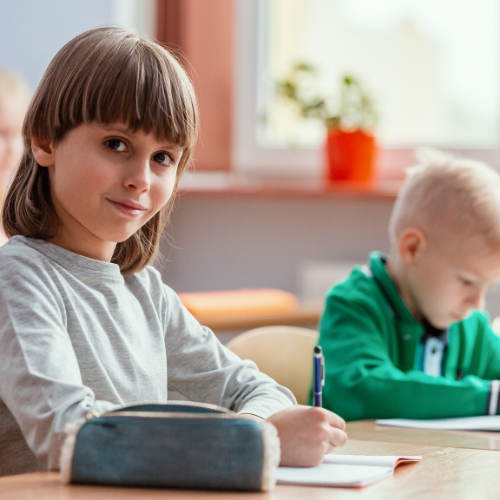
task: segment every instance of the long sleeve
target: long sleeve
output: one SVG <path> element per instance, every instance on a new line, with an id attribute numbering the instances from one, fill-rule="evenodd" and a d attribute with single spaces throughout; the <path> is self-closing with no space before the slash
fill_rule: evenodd
<path id="1" fill-rule="evenodd" d="M 483 379 L 488 380 L 500 379 L 500 338 L 492 331 L 488 315 L 479 314 L 478 318 L 480 322 L 478 326 L 478 337 L 479 345 L 476 345 L 476 353 L 483 353 L 481 354 L 476 354 L 476 365 L 479 364 L 482 366 L 471 366 L 472 370 L 480 372 Z"/>
<path id="2" fill-rule="evenodd" d="M 449 376 L 433 377 L 416 370 L 403 371 L 396 366 L 394 360 L 403 357 L 404 344 L 393 338 L 385 327 L 381 312 L 368 304 L 343 300 L 338 293 L 329 296 L 322 322 L 319 342 L 323 349 L 326 361 L 326 383 L 324 393 L 324 405 L 348 420 L 355 420 L 373 418 L 436 418 L 485 415 L 489 389 L 488 379 L 500 376 L 500 342 L 485 325 L 480 326 L 475 339 L 466 346 L 460 329 L 456 329 L 450 337 L 450 359 L 454 348 L 457 359 L 461 359 L 467 376 L 460 380 L 454 379 L 452 372 L 457 370 L 447 370 Z"/>
<path id="3" fill-rule="evenodd" d="M 30 472 L 41 462 L 43 468 L 57 469 L 66 424 L 82 418 L 90 411 L 103 412 L 139 401 L 165 402 L 168 398 L 167 385 L 195 400 L 211 402 L 236 410 L 264 417 L 296 403 L 291 393 L 258 371 L 253 363 L 242 361 L 223 347 L 209 330 L 203 328 L 182 306 L 176 294 L 164 285 L 158 272 L 150 267 L 132 275 L 123 276 L 116 264 L 89 259 L 43 241 L 16 236 L 0 249 L 0 419 L 0 474 L 4 473 L 1 464 L 14 454 L 24 456 L 10 473 Z"/>
<path id="4" fill-rule="evenodd" d="M 60 446 L 62 442 L 65 424 L 83 417 L 88 412 L 94 410 L 101 412 L 112 409 L 116 406 L 106 401 L 97 401 L 92 390 L 83 384 L 77 359 L 65 325 L 65 314 L 57 290 L 30 268 L 30 261 L 22 259 L 16 264 L 0 265 L 0 396 L 5 406 L 16 421 L 29 447 L 44 467 L 51 469 L 58 468 Z"/>
<path id="5" fill-rule="evenodd" d="M 296 404 L 293 394 L 287 389 L 279 385 L 269 377 L 259 371 L 254 363 L 247 360 L 243 361 L 220 343 L 211 330 L 200 325 L 197 321 L 182 305 L 177 295 L 166 286 L 165 291 L 168 310 L 166 321 L 166 334 L 165 338 L 167 354 L 168 380 L 169 388 L 185 395 L 191 399 L 224 406 L 240 413 L 249 413 L 265 418 L 276 412 Z"/>

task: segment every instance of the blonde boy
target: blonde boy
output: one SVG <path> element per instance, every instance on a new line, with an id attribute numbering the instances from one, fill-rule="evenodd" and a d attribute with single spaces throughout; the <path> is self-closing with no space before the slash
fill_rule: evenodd
<path id="1" fill-rule="evenodd" d="M 434 152 L 411 170 L 396 202 L 389 226 L 391 249 L 388 257 L 376 252 L 371 254 L 369 264 L 353 270 L 349 278 L 330 289 L 321 323 L 319 344 L 323 347 L 326 363 L 326 380 L 323 404 L 347 420 L 373 418 L 437 418 L 493 414 L 498 414 L 500 367 L 500 339 L 491 331 L 486 313 L 482 312 L 486 288 L 500 278 L 500 175 L 486 165 L 473 161 L 454 158 Z"/>

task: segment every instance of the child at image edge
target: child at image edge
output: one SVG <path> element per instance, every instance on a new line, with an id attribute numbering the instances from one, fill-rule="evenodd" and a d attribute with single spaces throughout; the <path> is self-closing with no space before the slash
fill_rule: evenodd
<path id="1" fill-rule="evenodd" d="M 333 287 L 327 296 L 326 307 L 321 322 L 319 343 L 323 348 L 326 364 L 326 382 L 323 397 L 324 406 L 335 411 L 346 420 L 381 418 L 404 418 L 427 419 L 493 414 L 498 414 L 500 367 L 500 340 L 492 331 L 484 308 L 484 297 L 488 286 L 500 278 L 500 175 L 482 163 L 428 152 L 422 164 L 412 168 L 394 206 L 389 228 L 391 245 L 389 256 L 376 252 L 371 254 L 368 265 L 354 269 L 347 279 Z"/>
<path id="2" fill-rule="evenodd" d="M 30 92 L 26 84 L 18 76 L 0 68 L 0 206 L 3 202 L 5 193 L 19 161 L 22 139 L 21 133 L 23 120 L 30 97 Z M 4 244 L 7 240 L 0 226 L 0 246 Z"/>
<path id="3" fill-rule="evenodd" d="M 325 409 L 297 406 L 291 392 L 257 370 L 251 361 L 243 361 L 222 346 L 211 331 L 201 326 L 185 309 L 174 292 L 162 283 L 160 274 L 148 265 L 157 253 L 160 234 L 172 207 L 178 182 L 189 161 L 198 130 L 197 106 L 191 82 L 178 62 L 160 45 L 119 28 L 101 28 L 81 34 L 61 49 L 50 64 L 30 104 L 23 127 L 24 152 L 2 212 L 4 230 L 11 239 L 0 251 L 0 475 L 57 468 L 66 424 L 85 417 L 91 411 L 103 412 L 137 401 L 166 401 L 168 387 L 192 399 L 224 406 L 250 418 L 264 418 L 276 426 L 281 442 L 281 464 L 303 466 L 319 464 L 324 453 L 346 441 L 343 419 Z"/>

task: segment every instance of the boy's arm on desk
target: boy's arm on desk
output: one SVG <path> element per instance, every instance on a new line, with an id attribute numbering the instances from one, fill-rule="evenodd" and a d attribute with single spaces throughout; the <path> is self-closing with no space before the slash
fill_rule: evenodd
<path id="1" fill-rule="evenodd" d="M 438 418 L 481 415 L 486 414 L 489 391 L 489 381 L 473 376 L 467 376 L 459 381 L 443 377 L 433 377 L 417 370 L 403 371 L 397 368 L 390 357 L 389 342 L 377 321 L 377 314 L 366 309 L 365 305 L 330 296 L 326 312 L 322 320 L 319 343 L 322 347 L 326 363 L 326 380 L 323 396 L 324 406 L 334 411 L 347 420 L 358 420 L 374 418 Z M 491 337 L 488 341 L 495 342 Z M 400 351 L 395 356 L 401 356 Z"/>

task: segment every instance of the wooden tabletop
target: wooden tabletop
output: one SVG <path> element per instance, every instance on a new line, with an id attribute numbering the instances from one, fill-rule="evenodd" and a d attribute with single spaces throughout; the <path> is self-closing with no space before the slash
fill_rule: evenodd
<path id="1" fill-rule="evenodd" d="M 347 432 L 350 439 L 380 442 L 391 442 L 429 445 L 488 450 L 496 450 L 500 451 L 500 432 L 458 431 L 450 431 L 419 429 L 384 426 L 376 425 L 374 420 L 364 420 L 366 421 L 347 422 Z"/>
<path id="2" fill-rule="evenodd" d="M 286 500 L 296 500 L 300 499 L 315 500 L 331 499 L 338 500 L 357 498 L 378 500 L 419 499 L 489 499 L 498 497 L 498 471 L 500 471 L 500 453 L 494 451 L 397 443 L 350 440 L 347 445 L 335 452 L 346 454 L 381 455 L 423 455 L 422 463 L 415 463 L 399 466 L 393 476 L 365 488 L 359 489 L 286 486 L 279 486 L 271 493 L 244 493 L 170 490 L 67 485 L 60 484 L 57 473 L 35 473 L 0 478 L 0 500 L 84 500 L 181 499 L 185 500 L 212 499 L 233 500 L 239 499 Z"/>
<path id="3" fill-rule="evenodd" d="M 322 311 L 323 304 L 300 304 L 297 308 L 291 312 L 270 314 L 260 314 L 233 316 L 222 315 L 218 317 L 212 315 L 205 317 L 199 315 L 195 317 L 201 324 L 216 332 L 223 330 L 229 330 L 250 329 L 263 326 L 280 325 L 306 326 L 308 327 L 317 328 L 319 317 Z"/>

